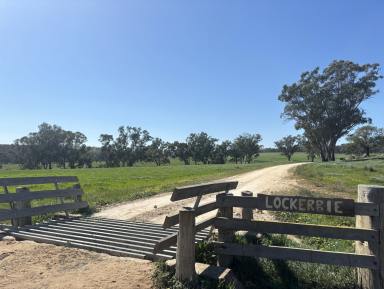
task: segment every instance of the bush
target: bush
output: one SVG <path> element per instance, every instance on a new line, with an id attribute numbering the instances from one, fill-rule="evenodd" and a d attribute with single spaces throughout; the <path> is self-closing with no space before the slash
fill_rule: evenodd
<path id="1" fill-rule="evenodd" d="M 214 250 L 214 247 L 212 242 L 204 241 L 203 242 L 199 242 L 196 246 L 196 250 L 195 254 L 196 258 L 196 262 L 212 265 L 216 265 L 217 263 L 217 258 L 216 254 Z"/>
<path id="2" fill-rule="evenodd" d="M 166 266 L 165 261 L 160 261 L 155 264 L 155 269 L 152 276 L 153 284 L 154 288 L 159 289 L 165 289 L 169 288 L 174 289 L 187 289 L 188 287 L 180 282 L 176 280 L 175 276 L 174 278 L 175 273 L 174 269 L 170 268 L 171 267 Z"/>

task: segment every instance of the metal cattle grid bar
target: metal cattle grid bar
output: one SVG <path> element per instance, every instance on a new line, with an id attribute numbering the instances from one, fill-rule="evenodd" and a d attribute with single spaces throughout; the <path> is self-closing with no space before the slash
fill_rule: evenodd
<path id="1" fill-rule="evenodd" d="M 176 254 L 176 247 L 172 246 L 156 254 L 153 253 L 155 245 L 161 239 L 178 231 L 178 227 L 174 226 L 165 230 L 161 225 L 148 223 L 90 217 L 82 218 L 62 219 L 52 220 L 34 225 L 21 227 L 17 229 L 9 229 L 9 233 L 20 240 L 30 240 L 43 243 L 47 243 L 85 249 L 105 253 L 112 255 L 131 257 L 151 260 L 168 259 L 174 258 Z M 207 239 L 209 235 L 209 228 L 196 233 L 196 242 Z"/>

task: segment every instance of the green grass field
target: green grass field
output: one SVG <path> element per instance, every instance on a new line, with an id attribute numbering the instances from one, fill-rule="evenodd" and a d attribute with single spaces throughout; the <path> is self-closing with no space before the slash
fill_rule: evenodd
<path id="1" fill-rule="evenodd" d="M 324 187 L 332 192 L 344 192 L 350 194 L 351 197 L 356 198 L 357 196 L 357 188 L 358 184 L 384 185 L 384 160 L 368 160 L 366 161 L 358 161 L 342 162 L 342 161 L 331 163 L 317 163 L 310 165 L 301 166 L 296 169 L 296 174 L 308 180 L 317 186 Z"/>
<path id="2" fill-rule="evenodd" d="M 132 167 L 116 168 L 69 169 L 35 170 L 21 170 L 14 166 L 5 166 L 0 171 L 0 177 L 46 176 L 51 175 L 57 176 L 74 175 L 78 177 L 85 192 L 85 199 L 89 202 L 91 206 L 98 206 L 131 200 L 152 195 L 161 192 L 169 191 L 178 186 L 204 182 L 214 180 L 233 175 L 261 168 L 287 163 L 287 159 L 278 153 L 262 153 L 252 164 L 239 164 L 229 163 L 222 165 L 181 165 L 177 162 L 173 165 L 156 167 L 151 164 Z M 292 162 L 299 162 L 307 160 L 305 154 L 302 153 L 298 153 L 293 156 Z"/>

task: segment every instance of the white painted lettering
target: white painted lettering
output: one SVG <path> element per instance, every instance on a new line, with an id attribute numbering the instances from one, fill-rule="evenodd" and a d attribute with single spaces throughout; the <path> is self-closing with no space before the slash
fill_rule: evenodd
<path id="1" fill-rule="evenodd" d="M 283 198 L 282 201 L 282 208 L 285 210 L 289 210 L 289 198 Z"/>
<path id="2" fill-rule="evenodd" d="M 297 199 L 295 199 L 291 198 L 290 201 L 290 210 L 297 210 L 297 205 L 296 207 Z"/>
<path id="3" fill-rule="evenodd" d="M 279 209 L 281 206 L 281 199 L 277 197 L 275 197 L 273 203 L 275 209 Z"/>
<path id="4" fill-rule="evenodd" d="M 271 204 L 269 204 L 269 198 L 270 197 L 266 196 L 266 209 L 272 209 L 273 207 L 273 205 Z"/>
<path id="5" fill-rule="evenodd" d="M 323 200 L 316 200 L 316 211 L 319 212 L 323 212 L 324 210 L 324 206 L 323 208 L 324 203 Z"/>
<path id="6" fill-rule="evenodd" d="M 314 205 L 315 203 L 315 201 L 311 199 L 309 201 L 308 199 L 307 206 L 307 210 L 310 211 L 315 211 Z"/>
<path id="7" fill-rule="evenodd" d="M 344 212 L 340 209 L 340 205 L 342 204 L 342 201 L 335 201 L 334 205 L 335 211 L 335 213 L 341 214 Z"/>
<path id="8" fill-rule="evenodd" d="M 306 200 L 304 199 L 299 199 L 299 211 L 305 211 L 305 204 Z"/>
<path id="9" fill-rule="evenodd" d="M 332 204 L 330 200 L 327 200 L 327 211 L 328 213 L 332 213 Z"/>

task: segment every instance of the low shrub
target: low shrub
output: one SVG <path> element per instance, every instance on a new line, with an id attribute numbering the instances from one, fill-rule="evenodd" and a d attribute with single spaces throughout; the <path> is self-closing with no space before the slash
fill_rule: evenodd
<path id="1" fill-rule="evenodd" d="M 208 241 L 202 241 L 204 242 L 199 242 L 196 246 L 196 253 L 195 251 L 196 262 L 212 265 L 216 265 L 217 263 L 217 257 L 215 252 L 214 249 L 213 243 Z"/>

